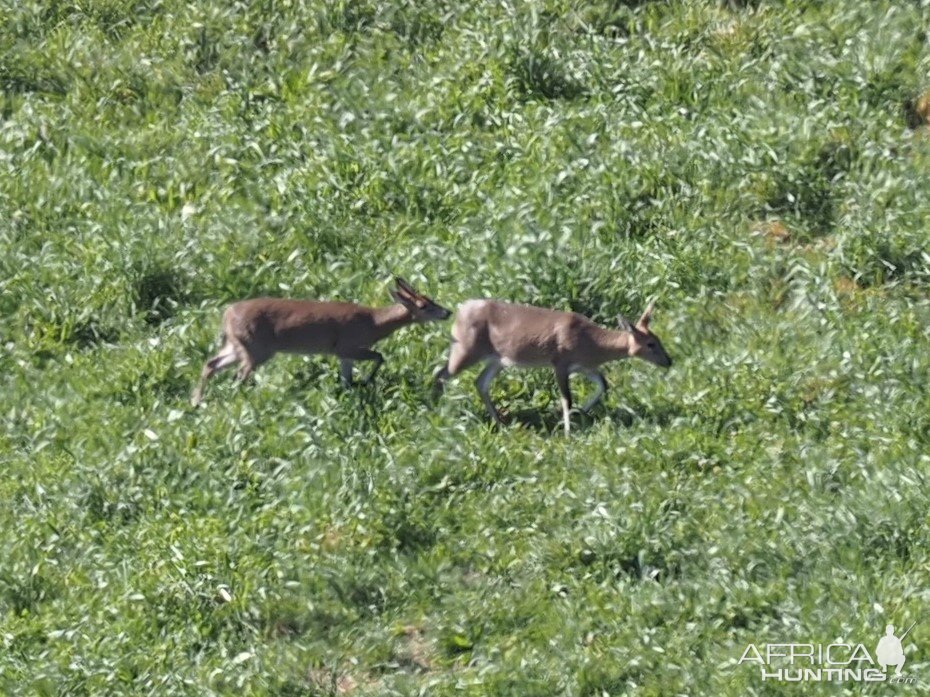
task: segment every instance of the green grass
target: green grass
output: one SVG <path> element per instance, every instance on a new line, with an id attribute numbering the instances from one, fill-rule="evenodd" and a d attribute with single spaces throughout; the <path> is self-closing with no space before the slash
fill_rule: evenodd
<path id="1" fill-rule="evenodd" d="M 0 284 L 0 467 L 0 692 L 7 694 L 438 695 L 779 694 L 753 667 L 735 664 L 748 643 L 862 642 L 872 651 L 886 624 L 917 625 L 905 643 L 913 686 L 804 685 L 804 694 L 917 693 L 930 683 L 930 395 L 930 131 L 914 107 L 930 87 L 929 2 L 647 2 L 457 3 L 110 0 L 25 2 L 0 7 Z M 609 365 L 607 402 L 561 437 L 556 386 L 548 371 L 502 374 L 493 390 L 513 425 L 491 429 L 468 372 L 434 403 L 428 380 L 448 349 L 448 323 L 409 328 L 380 345 L 387 359 L 375 387 L 343 391 L 333 359 L 278 358 L 241 389 L 226 375 L 214 379 L 201 410 L 187 404 L 202 363 L 215 347 L 223 305 L 258 293 L 387 303 L 386 283 L 399 273 L 444 305 L 487 296 L 580 311 L 607 325 L 659 298 L 653 326 L 676 363 L 667 374 L 637 361 Z"/>

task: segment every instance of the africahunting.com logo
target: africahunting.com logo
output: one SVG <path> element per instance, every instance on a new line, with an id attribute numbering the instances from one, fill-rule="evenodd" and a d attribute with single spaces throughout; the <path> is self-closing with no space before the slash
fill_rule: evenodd
<path id="1" fill-rule="evenodd" d="M 889 624 L 876 646 L 873 655 L 864 644 L 835 643 L 827 644 L 796 643 L 748 645 L 737 664 L 754 664 L 759 667 L 762 681 L 789 682 L 886 682 L 890 684 L 914 684 L 916 679 L 901 673 L 906 660 L 902 641 L 913 628 L 913 624 L 898 638 L 894 632 L 894 626 Z"/>

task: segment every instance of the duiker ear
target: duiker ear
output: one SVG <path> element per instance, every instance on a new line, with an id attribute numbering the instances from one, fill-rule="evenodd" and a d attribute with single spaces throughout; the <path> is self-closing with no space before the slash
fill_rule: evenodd
<path id="1" fill-rule="evenodd" d="M 655 303 L 652 300 L 647 306 L 647 307 L 640 318 L 637 323 L 638 325 L 643 327 L 648 328 L 654 308 Z"/>
<path id="2" fill-rule="evenodd" d="M 632 332 L 633 328 L 629 321 L 622 315 L 618 315 L 617 320 L 619 331 Z"/>
<path id="3" fill-rule="evenodd" d="M 400 294 L 412 299 L 416 298 L 418 294 L 402 277 L 395 277 L 395 282 L 397 289 Z"/>
<path id="4" fill-rule="evenodd" d="M 413 304 L 410 299 L 401 294 L 399 291 L 392 289 L 388 291 L 391 297 L 395 302 L 409 307 Z"/>

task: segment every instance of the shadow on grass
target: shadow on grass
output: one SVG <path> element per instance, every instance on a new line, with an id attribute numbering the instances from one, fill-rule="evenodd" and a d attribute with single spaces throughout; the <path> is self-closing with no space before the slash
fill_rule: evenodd
<path id="1" fill-rule="evenodd" d="M 670 404 L 649 405 L 640 403 L 625 404 L 610 411 L 610 417 L 615 423 L 627 427 L 639 422 L 663 426 L 668 426 L 676 418 L 685 415 L 680 405 Z"/>
<path id="2" fill-rule="evenodd" d="M 571 429 L 573 433 L 586 431 L 607 419 L 620 426 L 629 427 L 639 422 L 653 424 L 660 426 L 667 426 L 676 418 L 683 415 L 682 409 L 676 405 L 668 404 L 655 406 L 640 404 L 626 405 L 616 408 L 607 408 L 601 403 L 588 412 L 573 410 L 571 414 Z M 542 433 L 562 432 L 562 416 L 560 410 L 526 408 L 503 413 L 505 425 L 515 424 Z"/>
<path id="3" fill-rule="evenodd" d="M 518 425 L 524 428 L 545 433 L 561 428 L 561 416 L 550 409 L 545 410 L 526 408 L 514 410 L 503 410 L 501 416 L 505 426 Z"/>

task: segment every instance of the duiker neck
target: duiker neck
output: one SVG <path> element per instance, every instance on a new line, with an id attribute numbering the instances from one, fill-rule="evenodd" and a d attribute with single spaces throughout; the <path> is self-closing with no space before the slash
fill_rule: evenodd
<path id="1" fill-rule="evenodd" d="M 404 326 L 410 324 L 413 320 L 412 316 L 408 309 L 400 303 L 375 309 L 373 313 L 374 322 L 376 333 L 381 337 L 385 337 Z"/>
<path id="2" fill-rule="evenodd" d="M 629 331 L 607 329 L 602 327 L 597 327 L 593 334 L 595 349 L 599 353 L 600 362 L 606 362 L 617 359 L 629 357 L 631 335 Z"/>

